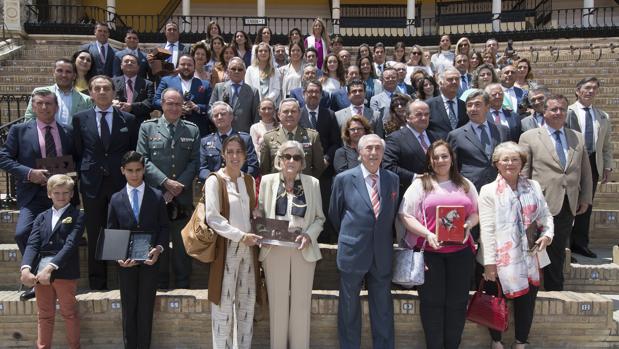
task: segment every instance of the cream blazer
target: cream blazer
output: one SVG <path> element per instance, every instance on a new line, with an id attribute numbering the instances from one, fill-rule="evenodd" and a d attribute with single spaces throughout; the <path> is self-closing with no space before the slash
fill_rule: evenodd
<path id="1" fill-rule="evenodd" d="M 480 223 L 480 250 L 477 255 L 478 262 L 483 265 L 496 264 L 496 235 L 505 232 L 496 231 L 495 226 L 495 196 L 497 184 L 497 179 L 481 188 L 478 200 L 478 207 Z M 537 221 L 543 226 L 543 236 L 547 236 L 552 240 L 554 236 L 554 228 L 553 217 L 550 213 L 541 188 L 539 183 L 534 180 L 528 180 L 532 185 L 536 196 L 544 200 L 544 207 L 540 208 L 540 216 Z M 537 253 L 541 268 L 545 265 L 544 261 L 550 260 L 545 249 Z"/>
<path id="2" fill-rule="evenodd" d="M 321 194 L 318 180 L 312 176 L 301 174 L 300 176 L 305 195 L 307 205 L 302 232 L 307 234 L 311 239 L 311 244 L 302 250 L 301 252 L 305 260 L 309 262 L 315 262 L 322 258 L 317 239 L 319 235 L 322 231 L 325 218 L 322 208 Z M 259 204 L 259 209 L 265 218 L 275 219 L 275 211 L 276 199 L 280 181 L 280 172 L 263 176 L 261 180 L 259 196 L 258 200 Z M 264 261 L 272 246 L 264 245 L 260 250 L 259 260 Z"/>

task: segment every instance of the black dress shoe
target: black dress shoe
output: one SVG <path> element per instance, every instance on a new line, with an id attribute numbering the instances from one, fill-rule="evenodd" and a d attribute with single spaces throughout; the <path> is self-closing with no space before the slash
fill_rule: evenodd
<path id="1" fill-rule="evenodd" d="M 570 250 L 574 253 L 590 258 L 597 258 L 597 255 L 587 247 L 576 246 Z"/>
<path id="2" fill-rule="evenodd" d="M 34 287 L 27 289 L 25 292 L 20 295 L 20 299 L 21 301 L 25 301 L 30 299 L 35 298 L 35 292 Z"/>

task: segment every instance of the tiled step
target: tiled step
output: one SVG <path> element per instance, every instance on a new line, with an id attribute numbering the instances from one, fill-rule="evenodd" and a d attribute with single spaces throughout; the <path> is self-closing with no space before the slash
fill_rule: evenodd
<path id="1" fill-rule="evenodd" d="M 589 293 L 557 292 L 540 292 L 537 297 L 535 315 L 529 339 L 531 348 L 560 349 L 616 348 L 619 343 L 617 324 L 612 318 L 613 304 L 609 298 Z M 206 290 L 176 290 L 167 292 L 159 292 L 156 299 L 152 343 L 158 348 L 207 348 L 211 346 L 211 326 L 210 307 Z M 83 293 L 78 295 L 81 329 L 82 346 L 94 349 L 109 349 L 122 347 L 121 309 L 119 291 Z M 32 348 L 36 339 L 36 306 L 33 300 L 20 302 L 18 292 L 0 292 L 0 324 L 0 348 Z M 419 315 L 419 301 L 416 291 L 393 291 L 395 342 L 396 348 L 425 348 L 424 337 Z M 337 325 L 338 293 L 334 291 L 313 291 L 311 311 L 311 348 L 337 348 Z M 467 321 L 460 347 L 466 349 L 486 348 L 490 340 L 487 328 Z M 268 318 L 255 322 L 252 348 L 269 348 Z M 362 297 L 362 348 L 371 348 L 371 341 L 367 297 L 364 291 Z M 65 346 L 64 326 L 58 313 L 53 342 Z M 511 314 L 509 329 L 504 336 L 504 342 L 509 343 L 513 341 L 513 310 L 509 310 Z"/>

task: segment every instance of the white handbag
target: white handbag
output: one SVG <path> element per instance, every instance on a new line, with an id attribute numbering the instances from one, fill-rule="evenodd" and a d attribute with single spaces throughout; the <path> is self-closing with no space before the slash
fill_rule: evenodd
<path id="1" fill-rule="evenodd" d="M 392 282 L 407 288 L 411 288 L 414 286 L 422 285 L 424 283 L 425 275 L 425 270 L 424 251 L 426 243 L 424 242 L 421 250 L 417 252 L 412 249 L 405 247 L 398 248 L 394 250 L 393 261 L 393 269 Z"/>

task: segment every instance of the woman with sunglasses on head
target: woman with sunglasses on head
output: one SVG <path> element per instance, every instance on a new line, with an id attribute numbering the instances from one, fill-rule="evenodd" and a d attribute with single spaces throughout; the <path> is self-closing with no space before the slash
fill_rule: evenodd
<path id="1" fill-rule="evenodd" d="M 411 84 L 410 77 L 415 71 L 421 70 L 425 72 L 429 76 L 433 76 L 433 72 L 425 58 L 423 54 L 423 49 L 418 45 L 413 45 L 409 54 L 409 58 L 407 62 L 407 72 L 405 80 L 405 83 Z"/>

